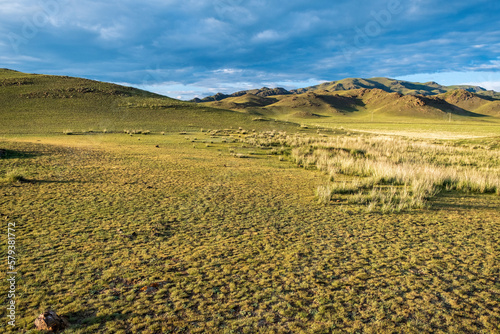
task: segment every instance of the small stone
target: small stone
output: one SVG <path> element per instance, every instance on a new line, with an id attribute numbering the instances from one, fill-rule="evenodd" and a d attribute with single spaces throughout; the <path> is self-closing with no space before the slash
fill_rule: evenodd
<path id="1" fill-rule="evenodd" d="M 47 310 L 41 314 L 37 318 L 34 323 L 36 328 L 39 330 L 43 330 L 55 332 L 63 330 L 70 325 L 69 324 L 68 321 L 62 317 L 56 314 L 56 312 L 52 310 Z"/>

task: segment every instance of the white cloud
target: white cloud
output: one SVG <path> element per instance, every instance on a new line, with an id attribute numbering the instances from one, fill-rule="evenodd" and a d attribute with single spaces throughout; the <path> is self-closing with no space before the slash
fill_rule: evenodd
<path id="1" fill-rule="evenodd" d="M 227 24 L 215 18 L 212 17 L 204 19 L 204 21 L 205 27 L 212 30 L 220 30 L 225 28 Z"/>
<path id="2" fill-rule="evenodd" d="M 279 33 L 274 30 L 267 30 L 263 31 L 254 36 L 253 39 L 255 41 L 273 41 L 282 38 L 282 37 Z"/>
<path id="3" fill-rule="evenodd" d="M 123 38 L 124 36 L 125 27 L 120 24 L 118 24 L 113 26 L 100 28 L 99 33 L 100 38 L 104 39 L 105 40 L 114 40 Z"/>
<path id="4" fill-rule="evenodd" d="M 490 60 L 488 63 L 471 66 L 468 69 L 473 71 L 478 70 L 500 70 L 500 60 Z"/>
<path id="5" fill-rule="evenodd" d="M 126 27 L 119 23 L 107 26 L 104 26 L 100 24 L 95 25 L 87 23 L 77 23 L 76 26 L 84 30 L 97 34 L 99 38 L 105 41 L 119 40 L 125 36 L 126 32 Z"/>
<path id="6" fill-rule="evenodd" d="M 290 80 L 271 82 L 264 82 L 263 85 L 267 87 L 282 87 L 288 90 L 289 90 L 308 87 L 310 86 L 314 86 L 329 81 L 310 78 L 312 79 L 304 80 L 300 80 L 294 81 L 296 80 Z"/>
<path id="7" fill-rule="evenodd" d="M 225 68 L 223 69 L 214 70 L 213 73 L 217 73 L 228 74 L 242 73 L 243 71 L 244 70 L 228 68 Z"/>
<path id="8" fill-rule="evenodd" d="M 321 23 L 321 19 L 317 16 L 317 13 L 307 12 L 305 13 L 297 13 L 294 19 L 294 23 L 290 25 L 290 28 L 295 32 L 301 32 L 306 31 Z"/>
<path id="9" fill-rule="evenodd" d="M 500 72 L 474 71 L 464 71 L 462 72 L 449 72 L 427 73 L 423 73 L 397 77 L 396 79 L 418 82 L 423 82 L 434 81 L 443 85 L 473 85 L 480 86 L 487 89 L 492 89 L 500 92 L 499 82 L 500 84 Z"/>
<path id="10" fill-rule="evenodd" d="M 24 15 L 28 12 L 32 11 L 35 6 L 33 6 L 33 1 L 20 0 L 16 1 L 4 0 L 0 0 L 0 6 L 2 10 L 2 16 L 13 16 Z"/>
<path id="11" fill-rule="evenodd" d="M 214 7 L 215 13 L 221 20 L 230 21 L 242 25 L 248 25 L 254 23 L 257 19 L 250 10 L 239 5 L 238 5 L 237 1 L 220 1 L 215 1 Z M 239 0 L 240 4 L 243 2 Z"/>
<path id="12" fill-rule="evenodd" d="M 468 85 L 480 86 L 488 90 L 493 90 L 499 92 L 500 92 L 500 81 L 487 81 L 483 82 L 468 82 L 463 84 Z"/>
<path id="13" fill-rule="evenodd" d="M 35 62 L 42 62 L 43 60 L 39 58 L 29 56 L 21 55 L 16 55 L 11 57 L 7 56 L 0 56 L 0 62 L 4 64 L 13 65 L 24 64 L 22 63 L 30 62 L 28 63 Z"/>

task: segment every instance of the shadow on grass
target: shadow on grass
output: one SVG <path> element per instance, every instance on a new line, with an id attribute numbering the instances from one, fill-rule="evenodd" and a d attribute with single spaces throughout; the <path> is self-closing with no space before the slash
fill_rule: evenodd
<path id="1" fill-rule="evenodd" d="M 488 209 L 497 208 L 500 203 L 500 196 L 490 193 L 467 193 L 456 191 L 443 191 L 431 200 L 432 204 L 431 209 L 438 210 L 469 210 Z M 492 202 L 492 198 L 497 200 Z"/>
<path id="2" fill-rule="evenodd" d="M 104 324 L 109 321 L 124 320 L 131 317 L 136 317 L 133 313 L 129 314 L 115 313 L 107 315 L 97 316 L 95 311 L 78 311 L 61 315 L 69 320 L 70 327 L 75 329 L 82 328 L 95 324 Z"/>
<path id="3" fill-rule="evenodd" d="M 29 179 L 23 178 L 13 182 L 4 182 L 0 183 L 0 186 L 4 186 L 21 187 L 23 183 L 24 184 L 65 184 L 78 183 L 82 184 L 87 182 L 72 180 L 45 180 Z"/>
<path id="4" fill-rule="evenodd" d="M 30 152 L 18 151 L 6 149 L 1 149 L 0 147 L 0 160 L 5 159 L 20 159 L 31 158 L 42 155 L 38 152 Z"/>
<path id="5" fill-rule="evenodd" d="M 81 183 L 79 184 L 88 183 L 86 182 L 74 180 L 44 180 L 30 179 L 24 182 L 43 184 L 62 184 Z"/>

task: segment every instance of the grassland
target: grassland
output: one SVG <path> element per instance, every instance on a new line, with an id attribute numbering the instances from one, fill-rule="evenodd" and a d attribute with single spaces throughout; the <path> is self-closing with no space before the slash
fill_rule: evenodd
<path id="1" fill-rule="evenodd" d="M 4 232 L 9 223 L 16 223 L 18 259 L 16 329 L 7 325 L 5 308 L 0 308 L 0 333 L 36 333 L 33 321 L 48 306 L 69 319 L 68 333 L 500 333 L 500 198 L 497 194 L 500 144 L 496 117 L 484 121 L 462 118 L 451 121 L 389 118 L 372 122 L 370 112 L 330 118 L 303 118 L 275 121 L 268 117 L 198 106 L 136 90 L 74 78 L 47 77 L 5 72 L 3 77 L 0 131 L 0 218 Z M 383 209 L 382 203 L 359 202 L 377 188 L 382 195 L 407 186 L 413 194 L 413 179 L 376 180 L 373 167 L 379 164 L 392 168 L 410 165 L 413 176 L 428 172 L 417 168 L 428 166 L 440 171 L 457 172 L 419 207 L 406 207 L 398 212 Z M 484 188 L 467 178 L 468 174 L 487 178 Z M 0 303 L 7 303 L 7 284 L 0 284 Z M 0 240 L 0 258 L 6 259 L 6 237 Z M 318 191 L 329 185 L 326 201 Z M 1 273 L 8 271 L 2 260 Z"/>
<path id="2" fill-rule="evenodd" d="M 0 168 L 1 177 L 15 169 L 28 181 L 1 183 L 3 227 L 9 222 L 17 222 L 20 254 L 19 305 L 19 331 L 33 331 L 33 320 L 44 308 L 51 307 L 70 319 L 71 327 L 65 333 L 165 333 L 172 332 L 271 333 L 357 333 L 426 333 L 449 332 L 494 333 L 500 324 L 499 239 L 498 219 L 500 196 L 447 191 L 432 199 L 431 208 L 396 214 L 369 213 L 341 203 L 319 204 L 314 190 L 326 181 L 323 172 L 300 168 L 283 152 L 240 142 L 250 140 L 252 132 L 248 130 L 224 136 L 206 132 L 137 135 L 113 134 L 4 137 L 0 145 L 9 151 Z M 328 133 L 328 137 L 345 137 L 345 132 Z M 1 297 L 6 297 L 6 286 L 2 284 Z M 2 331 L 11 331 L 4 321 Z"/>
<path id="3" fill-rule="evenodd" d="M 422 141 L 385 136 L 341 135 L 330 137 L 324 134 L 314 137 L 306 137 L 297 134 L 291 135 L 274 131 L 270 133 L 254 134 L 247 137 L 245 141 L 261 147 L 281 146 L 280 151 L 289 154 L 298 166 L 308 168 L 312 167 L 328 173 L 331 182 L 318 188 L 317 194 L 321 202 L 328 203 L 338 194 L 357 194 L 349 201 L 368 205 L 368 211 L 373 211 L 379 204 L 384 212 L 426 207 L 426 201 L 445 189 L 481 193 L 495 193 L 500 196 L 500 169 L 499 140 L 494 138 L 482 141 L 483 145 L 473 144 L 467 146 L 450 143 Z M 349 181 L 345 181 L 345 176 L 351 177 Z"/>

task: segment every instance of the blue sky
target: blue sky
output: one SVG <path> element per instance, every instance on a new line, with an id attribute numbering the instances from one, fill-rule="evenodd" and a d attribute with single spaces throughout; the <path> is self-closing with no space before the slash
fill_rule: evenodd
<path id="1" fill-rule="evenodd" d="M 500 91 L 500 4 L 498 0 L 455 1 L 433 0 L 374 0 L 370 1 L 298 0 L 281 1 L 247 0 L 109 0 L 105 1 L 83 0 L 0 0 L 0 66 L 27 72 L 76 76 L 125 84 L 184 99 L 251 88 L 280 86 L 291 89 L 349 77 L 373 77 L 382 76 L 423 82 L 432 80 L 444 84 L 477 84 Z"/>

